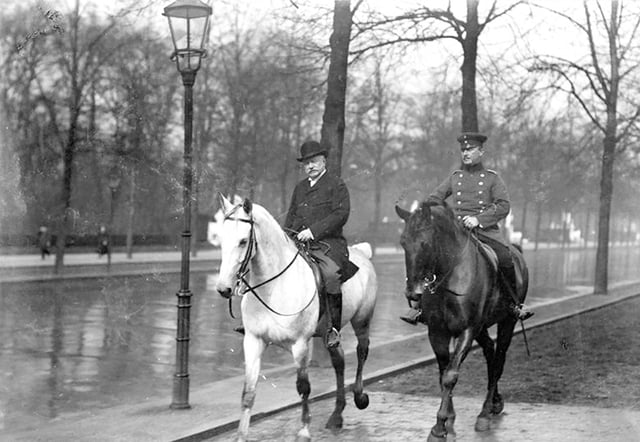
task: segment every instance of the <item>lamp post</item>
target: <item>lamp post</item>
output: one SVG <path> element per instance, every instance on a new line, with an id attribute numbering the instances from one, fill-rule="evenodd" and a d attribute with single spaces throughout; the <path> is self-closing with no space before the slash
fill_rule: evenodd
<path id="1" fill-rule="evenodd" d="M 191 208 L 193 169 L 192 162 L 193 84 L 202 59 L 207 55 L 204 46 L 209 24 L 209 18 L 212 12 L 211 7 L 198 0 L 178 0 L 164 8 L 164 14 L 168 19 L 174 50 L 170 59 L 176 62 L 177 68 L 181 75 L 184 88 L 184 164 L 183 187 L 183 206 L 184 228 L 182 234 L 181 277 L 180 289 L 177 294 L 176 370 L 173 381 L 173 397 L 171 405 L 172 410 L 189 408 L 189 374 L 188 369 L 191 292 L 189 288 L 189 279 L 191 227 Z"/>

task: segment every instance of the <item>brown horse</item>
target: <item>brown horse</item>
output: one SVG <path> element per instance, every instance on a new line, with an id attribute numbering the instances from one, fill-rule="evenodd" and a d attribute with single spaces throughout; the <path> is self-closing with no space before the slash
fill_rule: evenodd
<path id="1" fill-rule="evenodd" d="M 431 430 L 428 442 L 444 442 L 449 434 L 454 435 L 455 413 L 452 398 L 452 392 L 457 382 L 461 365 L 476 340 L 482 348 L 487 365 L 488 377 L 488 389 L 482 409 L 476 420 L 475 431 L 487 431 L 490 427 L 491 417 L 503 411 L 504 403 L 498 391 L 498 382 L 503 372 L 506 356 L 517 320 L 510 312 L 510 306 L 514 301 L 500 291 L 497 278 L 497 263 L 492 253 L 456 221 L 452 209 L 445 204 L 424 203 L 412 214 L 396 206 L 396 212 L 406 223 L 400 239 L 405 252 L 406 270 L 406 296 L 409 300 L 420 301 L 423 312 L 423 320 L 428 326 L 429 339 L 437 359 L 440 374 L 441 402 L 437 415 L 437 421 Z M 512 247 L 512 253 L 518 277 L 517 302 L 524 302 L 528 287 L 528 271 L 520 250 Z M 497 323 L 497 345 L 489 335 L 488 328 Z M 450 345 L 453 340 L 454 349 L 450 352 Z"/>

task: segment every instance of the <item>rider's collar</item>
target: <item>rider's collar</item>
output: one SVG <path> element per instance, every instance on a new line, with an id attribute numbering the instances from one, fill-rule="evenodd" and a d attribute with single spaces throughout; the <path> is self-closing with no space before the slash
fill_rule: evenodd
<path id="1" fill-rule="evenodd" d="M 482 162 L 478 162 L 478 163 L 472 165 L 468 165 L 462 164 L 462 168 L 464 171 L 471 172 L 476 172 L 484 169 Z"/>

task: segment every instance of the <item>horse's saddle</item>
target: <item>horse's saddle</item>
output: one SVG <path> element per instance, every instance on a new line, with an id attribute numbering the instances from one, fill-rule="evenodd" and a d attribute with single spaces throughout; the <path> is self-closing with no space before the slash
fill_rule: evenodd
<path id="1" fill-rule="evenodd" d="M 497 271 L 498 267 L 498 258 L 496 252 L 489 246 L 476 238 L 474 238 L 478 245 L 480 252 L 485 256 L 492 266 L 494 271 Z"/>
<path id="2" fill-rule="evenodd" d="M 463 272 L 454 272 L 449 279 L 446 287 L 448 291 L 458 294 L 464 294 L 472 276 Z M 488 261 L 491 265 L 494 272 L 498 272 L 498 258 L 496 252 L 488 245 L 484 243 L 474 236 L 470 239 L 477 245 L 480 252 Z M 522 270 L 518 264 L 518 260 L 514 258 L 514 263 L 516 278 L 516 286 L 521 288 L 523 281 Z M 511 244 L 509 247 L 512 255 L 520 252 Z"/>
<path id="3" fill-rule="evenodd" d="M 303 247 L 299 247 L 300 254 L 311 268 L 313 273 L 319 297 L 319 314 L 318 318 L 321 319 L 326 310 L 327 303 L 325 286 L 324 279 L 320 270 L 320 268 L 317 262 L 307 248 Z"/>

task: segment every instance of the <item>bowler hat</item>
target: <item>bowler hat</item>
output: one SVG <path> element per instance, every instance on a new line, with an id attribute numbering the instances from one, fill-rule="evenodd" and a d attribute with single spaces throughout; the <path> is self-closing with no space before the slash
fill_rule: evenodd
<path id="1" fill-rule="evenodd" d="M 472 144 L 482 144 L 487 140 L 487 136 L 481 133 L 475 132 L 464 132 L 458 136 L 457 140 L 459 143 Z"/>
<path id="2" fill-rule="evenodd" d="M 326 157 L 328 153 L 327 149 L 322 147 L 317 141 L 307 141 L 303 143 L 300 149 L 300 156 L 296 161 L 302 162 L 318 155 L 323 155 Z"/>

